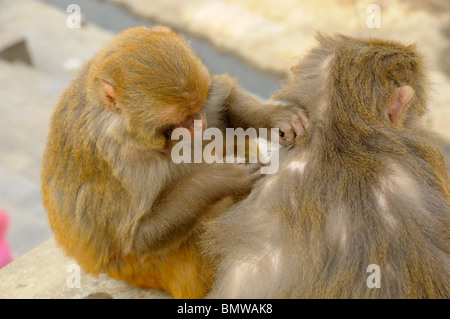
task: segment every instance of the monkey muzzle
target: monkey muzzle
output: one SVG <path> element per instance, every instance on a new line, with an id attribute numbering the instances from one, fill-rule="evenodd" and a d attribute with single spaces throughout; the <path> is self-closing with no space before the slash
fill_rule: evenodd
<path id="1" fill-rule="evenodd" d="M 188 129 L 191 134 L 192 138 L 196 133 L 201 133 L 206 129 L 207 125 L 206 115 L 203 109 L 201 109 L 201 110 L 193 114 L 188 116 L 185 120 L 175 127 L 176 128 L 182 127 Z"/>

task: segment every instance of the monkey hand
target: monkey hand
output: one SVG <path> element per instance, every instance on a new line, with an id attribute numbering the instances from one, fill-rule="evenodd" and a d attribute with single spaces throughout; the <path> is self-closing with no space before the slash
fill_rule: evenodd
<path id="1" fill-rule="evenodd" d="M 304 109 L 296 106 L 290 105 L 285 107 L 277 109 L 276 113 L 272 118 L 272 127 L 279 128 L 279 132 L 280 144 L 284 146 L 291 147 L 296 144 L 297 144 L 304 138 L 309 136 L 310 128 L 310 123 Z"/>
<path id="2" fill-rule="evenodd" d="M 239 200 L 248 195 L 252 189 L 255 183 L 261 178 L 260 167 L 258 164 L 228 164 L 224 163 L 223 165 L 227 165 L 228 167 L 221 171 L 223 175 L 220 180 L 222 181 L 222 185 L 227 184 L 226 188 L 231 192 L 227 195 L 231 195 Z"/>

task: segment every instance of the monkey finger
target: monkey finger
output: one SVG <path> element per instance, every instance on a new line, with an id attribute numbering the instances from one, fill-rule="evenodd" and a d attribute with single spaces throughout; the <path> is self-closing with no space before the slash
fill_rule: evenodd
<path id="1" fill-rule="evenodd" d="M 296 119 L 291 120 L 290 122 L 293 128 L 293 135 L 294 141 L 296 141 L 305 135 L 306 133 L 301 121 L 302 120 Z"/>
<path id="2" fill-rule="evenodd" d="M 304 110 L 299 110 L 297 113 L 300 118 L 302 125 L 306 134 L 309 134 L 311 126 L 310 127 L 310 122 Z"/>
<path id="3" fill-rule="evenodd" d="M 288 128 L 282 129 L 284 128 L 280 127 L 280 144 L 284 146 L 289 146 L 293 144 L 295 140 L 296 134 L 292 126 L 292 123 L 288 122 L 291 124 Z"/>
<path id="4" fill-rule="evenodd" d="M 297 120 L 291 122 L 294 129 L 294 135 L 295 143 L 296 143 L 300 142 L 303 138 L 308 136 L 309 134 L 310 127 L 309 122 L 306 122 L 307 120 L 306 121 L 297 119 Z"/>
<path id="5" fill-rule="evenodd" d="M 260 170 L 258 170 L 256 171 L 250 175 L 250 178 L 253 183 L 256 183 L 263 175 Z"/>
<path id="6" fill-rule="evenodd" d="M 291 145 L 298 142 L 303 138 L 309 134 L 310 128 L 310 124 L 308 119 L 304 111 L 300 109 L 298 109 L 293 115 L 289 121 L 289 125 L 290 123 L 292 130 L 292 134 L 288 129 L 289 134 L 286 139 L 286 142 L 290 145 Z"/>
<path id="7" fill-rule="evenodd" d="M 234 189 L 236 194 L 239 198 L 249 193 L 252 189 L 255 183 L 261 178 L 260 167 L 258 164 L 238 164 L 234 167 L 238 170 L 233 171 L 233 173 L 230 171 L 228 183 L 234 185 Z"/>

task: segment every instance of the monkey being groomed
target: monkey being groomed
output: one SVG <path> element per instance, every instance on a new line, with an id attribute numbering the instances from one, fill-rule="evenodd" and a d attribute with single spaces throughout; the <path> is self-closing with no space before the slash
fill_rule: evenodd
<path id="1" fill-rule="evenodd" d="M 43 156 L 42 177 L 43 199 L 56 240 L 87 272 L 97 274 L 104 272 L 117 279 L 122 279 L 136 286 L 166 290 L 175 298 L 199 298 L 204 296 L 211 286 L 213 275 L 207 261 L 199 252 L 198 236 L 202 231 L 204 221 L 217 215 L 247 195 L 260 175 L 256 165 L 215 163 L 175 164 L 170 156 L 173 144 L 169 137 L 176 128 L 183 128 L 193 133 L 196 119 L 200 122 L 200 132 L 207 127 L 216 127 L 223 130 L 228 127 L 280 128 L 283 132 L 282 144 L 290 145 L 305 133 L 302 124 L 306 119 L 297 107 L 262 104 L 243 92 L 234 80 L 227 76 L 212 75 L 190 49 L 183 39 L 166 27 L 158 26 L 151 29 L 140 27 L 129 29 L 120 34 L 82 68 L 78 76 L 63 94 L 52 118 L 47 145 Z"/>
<path id="2" fill-rule="evenodd" d="M 421 58 L 414 47 L 387 41 L 354 39 L 343 36 L 330 37 L 317 35 L 318 46 L 310 51 L 300 63 L 291 69 L 293 74 L 281 90 L 272 97 L 306 108 L 311 127 L 309 135 L 292 148 L 280 150 L 280 169 L 278 173 L 259 179 L 248 197 L 217 218 L 207 223 L 204 247 L 214 263 L 216 278 L 209 297 L 216 298 L 450 298 L 450 189 L 445 160 L 435 143 L 436 137 L 422 126 L 421 119 L 425 113 L 428 89 Z M 369 278 L 374 270 L 379 272 L 377 277 Z"/>

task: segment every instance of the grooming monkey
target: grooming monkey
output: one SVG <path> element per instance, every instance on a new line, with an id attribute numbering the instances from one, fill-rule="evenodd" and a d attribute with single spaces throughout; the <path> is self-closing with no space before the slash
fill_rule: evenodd
<path id="1" fill-rule="evenodd" d="M 281 110 L 274 106 L 261 104 L 245 94 L 230 77 L 212 75 L 179 36 L 166 27 L 158 26 L 151 29 L 140 27 L 129 29 L 120 34 L 89 62 L 83 68 L 78 76 L 63 94 L 52 118 L 49 137 L 43 158 L 42 177 L 43 200 L 57 241 L 87 272 L 95 274 L 103 272 L 138 286 L 165 290 L 177 298 L 202 298 L 211 286 L 212 275 L 207 264 L 198 253 L 197 237 L 201 230 L 202 221 L 216 215 L 248 194 L 259 174 L 254 166 L 234 164 L 174 164 L 170 156 L 171 142 L 169 138 L 175 128 L 183 127 L 194 133 L 194 120 L 200 120 L 202 131 L 207 125 L 215 127 L 285 127 L 284 144 L 292 144 L 297 136 L 303 133 L 298 129 L 301 119 L 296 109 L 287 107 Z"/>
<path id="2" fill-rule="evenodd" d="M 450 298 L 450 190 L 445 159 L 436 146 L 434 135 L 421 126 L 421 119 L 426 111 L 427 87 L 421 58 L 414 47 L 388 41 L 355 39 L 343 36 L 321 36 L 316 36 L 319 44 L 291 69 L 293 74 L 274 98 L 305 107 L 311 126 L 309 134 L 292 148 L 280 151 L 280 169 L 277 173 L 258 180 L 248 197 L 217 218 L 207 222 L 204 246 L 215 264 L 216 277 L 209 298 Z M 374 280 L 372 265 L 379 266 L 379 283 L 369 281 Z"/>

